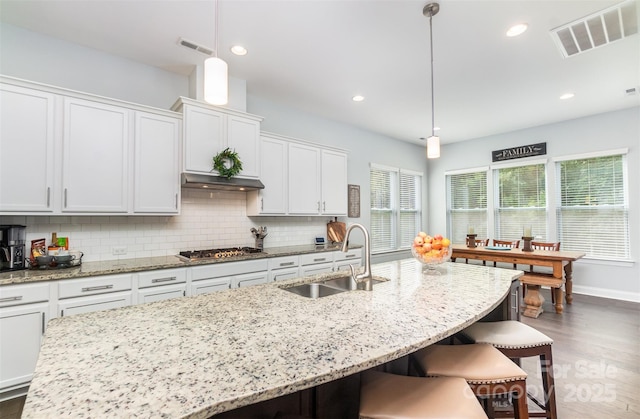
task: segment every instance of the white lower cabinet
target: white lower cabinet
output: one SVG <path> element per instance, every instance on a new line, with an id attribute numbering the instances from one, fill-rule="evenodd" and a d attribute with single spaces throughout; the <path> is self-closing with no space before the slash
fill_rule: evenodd
<path id="1" fill-rule="evenodd" d="M 339 251 L 334 253 L 334 267 L 335 271 L 349 271 L 349 265 L 353 265 L 356 269 L 362 266 L 362 249 L 351 249 L 346 252 Z"/>
<path id="2" fill-rule="evenodd" d="M 132 274 L 123 274 L 121 275 L 110 275 L 80 279 L 63 280 L 58 282 L 58 295 L 59 299 L 57 307 L 57 313 L 60 317 L 109 309 L 124 307 L 132 304 Z"/>
<path id="3" fill-rule="evenodd" d="M 330 273 L 334 271 L 333 252 L 320 252 L 322 253 L 305 254 L 300 256 L 300 275 L 303 276 L 314 275 L 324 273 Z"/>
<path id="4" fill-rule="evenodd" d="M 268 260 L 269 276 L 268 281 L 271 282 L 292 279 L 299 276 L 299 256 L 295 255 L 287 256 L 272 258 Z"/>
<path id="5" fill-rule="evenodd" d="M 190 285 L 190 295 L 197 295 L 206 294 L 219 291 L 227 290 L 231 288 L 231 282 L 230 278 L 211 278 L 213 279 L 193 280 Z"/>
<path id="6" fill-rule="evenodd" d="M 263 284 L 268 282 L 268 273 L 265 269 L 265 271 L 250 273 L 249 274 L 237 275 L 233 277 L 232 286 L 233 288 L 237 288 Z"/>
<path id="7" fill-rule="evenodd" d="M 185 296 L 187 287 L 186 282 L 187 275 L 185 267 L 180 269 L 171 269 L 143 272 L 138 274 L 138 296 L 137 303 L 139 304 L 165 300 Z"/>
<path id="8" fill-rule="evenodd" d="M 42 339 L 49 316 L 49 283 L 45 284 L 31 284 L 6 286 L 0 287 L 0 391 L 3 395 L 0 399 L 14 397 L 24 394 L 34 372 Z"/>

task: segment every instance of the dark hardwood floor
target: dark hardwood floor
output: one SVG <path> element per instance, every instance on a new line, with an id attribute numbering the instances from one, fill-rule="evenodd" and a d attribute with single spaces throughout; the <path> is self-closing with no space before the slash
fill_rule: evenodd
<path id="1" fill-rule="evenodd" d="M 537 319 L 522 317 L 523 322 L 536 328 L 554 339 L 553 351 L 558 413 L 560 419 L 639 419 L 640 414 L 640 304 L 574 294 L 574 304 L 565 306 L 564 314 L 556 314 L 550 300 L 550 292 L 546 289 L 544 311 Z M 524 359 L 522 365 L 529 375 L 528 386 L 533 393 L 542 393 L 537 359 Z M 20 418 L 24 397 L 0 403 L 0 419 Z"/>

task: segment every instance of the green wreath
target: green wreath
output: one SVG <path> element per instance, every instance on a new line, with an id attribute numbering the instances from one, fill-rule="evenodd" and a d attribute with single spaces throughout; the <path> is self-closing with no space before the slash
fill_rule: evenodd
<path id="1" fill-rule="evenodd" d="M 236 175 L 241 172 L 242 168 L 242 163 L 239 158 L 238 153 L 227 148 L 213 158 L 213 167 L 222 177 L 230 178 Z"/>

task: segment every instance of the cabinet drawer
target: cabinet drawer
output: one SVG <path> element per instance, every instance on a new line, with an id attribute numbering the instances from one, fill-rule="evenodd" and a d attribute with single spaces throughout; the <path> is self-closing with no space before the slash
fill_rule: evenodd
<path id="1" fill-rule="evenodd" d="M 40 284 L 8 285 L 0 287 L 0 307 L 5 307 L 47 301 L 49 300 L 49 283 L 42 283 Z"/>
<path id="2" fill-rule="evenodd" d="M 167 269 L 163 270 L 143 272 L 138 275 L 138 288 L 145 288 L 171 284 L 186 283 L 186 269 Z"/>
<path id="3" fill-rule="evenodd" d="M 85 279 L 71 280 L 63 280 L 59 282 L 59 298 L 62 299 L 87 295 L 91 295 L 128 290 L 132 289 L 132 276 L 129 274 L 114 275 L 95 277 Z"/>
<path id="4" fill-rule="evenodd" d="M 350 249 L 346 252 L 339 251 L 335 252 L 334 253 L 334 259 L 337 263 L 337 261 L 341 261 L 353 259 L 358 259 L 362 258 L 362 249 L 358 248 L 356 249 Z"/>
<path id="5" fill-rule="evenodd" d="M 324 273 L 329 273 L 333 272 L 333 263 L 317 263 L 319 264 L 308 265 L 300 267 L 300 272 L 301 276 L 306 276 L 319 274 Z"/>
<path id="6" fill-rule="evenodd" d="M 268 269 L 271 270 L 277 269 L 290 268 L 299 266 L 299 256 L 286 256 L 282 257 L 272 258 L 268 260 Z"/>
<path id="7" fill-rule="evenodd" d="M 320 253 L 316 253 L 300 255 L 300 265 L 307 265 L 323 263 L 333 262 L 333 252 L 322 252 Z"/>
<path id="8" fill-rule="evenodd" d="M 267 271 L 268 267 L 268 263 L 267 260 L 253 260 L 251 261 L 227 262 L 218 263 L 210 265 L 194 267 L 192 268 L 192 280 L 196 280 L 219 277 L 230 276 L 252 272 Z"/>

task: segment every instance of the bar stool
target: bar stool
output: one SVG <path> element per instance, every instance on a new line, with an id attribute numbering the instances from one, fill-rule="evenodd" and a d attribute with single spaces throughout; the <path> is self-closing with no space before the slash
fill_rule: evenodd
<path id="1" fill-rule="evenodd" d="M 402 419 L 420 418 L 429 419 L 466 418 L 471 419 L 480 418 L 487 419 L 486 415 L 471 389 L 464 379 L 457 377 L 426 378 L 398 375 L 371 370 L 361 374 L 361 389 L 359 418 Z"/>
<path id="2" fill-rule="evenodd" d="M 554 377 L 553 372 L 552 347 L 553 340 L 536 329 L 518 321 L 506 320 L 495 322 L 479 322 L 472 325 L 461 332 L 461 340 L 466 340 L 473 343 L 483 343 L 492 345 L 509 358 L 518 359 L 524 357 L 539 356 L 542 377 L 542 381 L 545 397 L 544 404 L 530 396 L 533 401 L 546 412 L 533 412 L 528 415 L 532 417 L 545 417 L 549 419 L 557 419 Z"/>
<path id="3" fill-rule="evenodd" d="M 498 395 L 512 394 L 514 403 L 514 415 L 516 419 L 524 419 L 528 417 L 526 390 L 526 380 L 527 374 L 507 357 L 491 345 L 485 344 L 469 344 L 467 345 L 433 345 L 418 351 L 411 356 L 413 366 L 420 375 L 428 377 L 461 377 L 465 379 L 477 397 L 488 398 L 487 411 L 492 412 L 492 399 Z"/>

